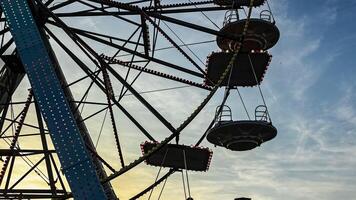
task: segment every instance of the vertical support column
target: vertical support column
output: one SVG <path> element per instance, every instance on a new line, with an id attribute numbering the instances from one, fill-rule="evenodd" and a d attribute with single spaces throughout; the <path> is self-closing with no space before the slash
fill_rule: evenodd
<path id="1" fill-rule="evenodd" d="M 57 77 L 48 52 L 43 41 L 28 4 L 26 0 L 1 0 L 0 4 L 5 14 L 20 57 L 31 84 L 33 91 L 42 114 L 50 131 L 51 137 L 58 154 L 62 167 L 64 173 L 68 181 L 75 199 L 107 199 L 99 179 L 97 175 L 90 155 L 87 151 L 74 117 L 71 111 L 60 83 Z"/>

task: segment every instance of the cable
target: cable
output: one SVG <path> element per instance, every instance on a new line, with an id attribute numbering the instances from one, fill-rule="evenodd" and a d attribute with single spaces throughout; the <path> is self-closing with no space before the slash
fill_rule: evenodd
<path id="1" fill-rule="evenodd" d="M 215 114 L 214 120 L 217 121 L 218 118 L 221 113 L 222 116 L 223 109 L 225 105 L 227 99 L 230 93 L 230 84 L 233 71 L 234 67 L 234 65 L 235 64 L 231 63 L 232 66 L 229 73 L 229 77 L 227 82 L 227 86 L 225 88 L 224 96 L 222 102 L 218 108 L 218 109 Z M 221 117 L 220 115 L 220 119 L 221 121 Z"/>
<path id="2" fill-rule="evenodd" d="M 161 163 L 161 165 L 157 174 L 156 178 L 154 182 L 157 182 L 159 175 L 161 171 L 162 167 L 164 163 L 169 149 L 167 147 L 165 154 Z M 150 200 L 151 197 L 154 189 L 153 187 L 150 192 L 148 200 Z"/>
<path id="3" fill-rule="evenodd" d="M 202 44 L 215 42 L 217 40 L 209 40 L 205 41 L 197 42 L 193 43 L 189 43 L 185 45 L 177 45 L 180 47 L 188 46 L 192 46 Z M 175 48 L 174 46 L 167 46 L 169 47 L 164 47 L 156 49 L 153 51 L 158 51 L 170 49 Z M 131 54 L 121 54 L 123 55 L 118 55 L 114 57 L 116 58 L 123 57 L 133 55 Z M 139 53 L 143 53 L 145 52 L 141 52 Z"/>
<path id="4" fill-rule="evenodd" d="M 138 93 L 140 94 L 145 94 L 158 92 L 167 91 L 179 89 L 184 88 L 193 87 L 191 86 L 177 86 L 179 87 L 174 87 L 162 89 L 153 90 L 141 92 Z M 132 94 L 126 94 L 123 96 L 130 96 L 134 94 Z"/>
<path id="5" fill-rule="evenodd" d="M 272 11 L 268 0 L 266 0 L 268 8 L 271 14 L 273 21 L 274 23 L 275 21 L 275 19 Z"/>
<path id="6" fill-rule="evenodd" d="M 139 193 L 133 197 L 130 198 L 130 200 L 134 200 L 138 199 L 144 195 L 148 192 L 153 188 L 157 187 L 160 184 L 170 176 L 174 173 L 176 172 L 176 170 L 171 168 L 169 171 L 158 180 Z"/>
<path id="7" fill-rule="evenodd" d="M 251 58 L 249 53 L 248 56 L 250 64 L 251 67 L 254 75 L 254 77 L 256 81 L 257 87 L 258 85 L 259 92 L 262 98 L 264 105 L 266 108 L 267 113 L 268 117 L 270 120 L 271 123 L 272 121 L 272 120 L 269 113 L 268 108 L 266 104 L 266 102 L 264 96 L 262 92 L 262 90 L 259 83 L 258 82 L 257 76 L 255 71 Z"/>
<path id="8" fill-rule="evenodd" d="M 106 119 L 108 111 L 108 107 L 107 106 L 106 110 L 103 120 L 101 126 L 98 138 L 97 139 L 95 146 L 96 149 L 97 147 L 99 142 L 103 129 Z"/>
<path id="9" fill-rule="evenodd" d="M 202 11 L 200 11 L 202 15 L 208 19 L 217 29 L 220 29 L 220 27 L 215 23 Z M 190 0 L 187 0 L 191 3 L 194 3 Z M 196 8 L 200 8 L 195 5 L 194 6 Z"/>
<path id="10" fill-rule="evenodd" d="M 86 90 L 83 96 L 78 104 L 72 112 L 74 113 L 78 112 L 80 105 L 81 107 L 82 102 L 85 102 L 87 100 L 88 96 L 89 93 L 94 83 L 94 80 L 92 80 L 89 86 Z M 80 111 L 79 112 L 80 116 L 82 114 L 85 104 L 83 104 Z M 94 73 L 95 74 L 95 78 L 98 78 L 98 74 L 99 75 L 101 70 L 98 70 L 96 74 Z M 98 67 L 96 67 L 94 71 L 96 71 Z"/>
<path id="11" fill-rule="evenodd" d="M 156 51 L 156 47 L 158 38 L 159 32 L 158 28 L 154 26 L 153 38 L 152 51 L 152 56 L 153 58 Z M 162 19 L 158 19 L 158 23 L 157 20 L 157 18 L 155 18 L 154 23 L 157 23 L 158 26 L 160 26 L 161 20 Z M 150 6 L 151 6 L 153 2 L 152 0 Z"/>
<path id="12" fill-rule="evenodd" d="M 237 91 L 239 96 L 245 111 L 249 120 L 251 120 L 250 116 L 245 104 L 241 94 L 238 88 L 236 89 Z"/>
<path id="13" fill-rule="evenodd" d="M 243 10 L 246 17 L 247 17 L 247 12 L 246 14 L 245 8 L 241 9 Z"/>
<path id="14" fill-rule="evenodd" d="M 189 45 L 188 47 L 181 38 L 170 28 L 166 22 L 162 21 L 169 30 L 178 38 L 183 45 L 185 47 L 200 61 L 204 66 L 205 64 L 190 48 L 189 49 Z"/>
<path id="15" fill-rule="evenodd" d="M 186 155 L 185 150 L 183 150 L 184 162 L 186 175 L 187 185 L 188 192 L 189 198 L 191 197 L 190 188 L 188 175 L 187 164 L 186 159 Z"/>
<path id="16" fill-rule="evenodd" d="M 182 180 L 184 192 L 185 199 L 187 199 L 187 197 L 185 185 L 184 177 L 183 170 L 181 172 L 182 176 Z"/>
<path id="17" fill-rule="evenodd" d="M 165 187 L 166 183 L 168 179 L 168 176 L 165 180 L 160 192 L 158 199 L 159 200 L 160 200 L 162 194 Z"/>
<path id="18" fill-rule="evenodd" d="M 10 107 L 10 112 L 11 120 L 14 120 L 15 115 L 14 117 L 14 111 L 12 103 Z M 11 127 L 12 135 L 13 137 L 14 135 L 15 130 L 16 126 L 15 128 L 15 123 L 13 123 Z M 13 100 L 10 100 L 10 104 L 12 101 Z"/>
<path id="19" fill-rule="evenodd" d="M 150 61 L 146 61 L 148 62 L 143 66 L 141 71 L 139 71 L 139 72 L 135 77 L 130 84 L 130 86 L 132 86 L 140 76 L 147 67 L 149 65 Z M 129 89 L 127 87 L 125 91 L 119 98 L 118 101 L 119 103 L 121 100 L 126 94 Z M 132 64 L 131 65 L 132 67 Z"/>
<path id="20" fill-rule="evenodd" d="M 145 38 L 143 36 L 143 30 L 144 32 L 143 27 L 139 35 L 137 40 L 137 44 L 135 46 L 134 51 L 137 51 L 138 45 L 141 39 L 142 36 L 143 40 L 145 40 Z M 125 76 L 125 81 L 126 83 L 129 76 L 131 69 L 132 68 L 128 68 L 128 69 Z M 135 55 L 133 54 L 129 63 L 129 65 L 133 65 L 132 64 L 135 58 Z M 121 96 L 124 90 L 124 86 L 121 87 L 120 96 Z M 148 46 L 147 48 L 149 48 Z"/>

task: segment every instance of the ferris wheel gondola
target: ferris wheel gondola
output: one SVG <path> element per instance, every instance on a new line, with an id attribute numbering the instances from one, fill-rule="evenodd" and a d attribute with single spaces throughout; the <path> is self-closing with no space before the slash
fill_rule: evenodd
<path id="1" fill-rule="evenodd" d="M 207 140 L 213 144 L 219 146 L 221 146 L 234 151 L 244 151 L 253 149 L 259 146 L 263 143 L 268 141 L 274 138 L 277 134 L 277 130 L 271 123 L 268 117 L 267 110 L 264 106 L 257 106 L 255 113 L 255 120 L 243 120 L 233 121 L 232 118 L 231 109 L 225 105 L 221 112 L 216 120 L 214 127 L 210 129 L 207 135 Z M 257 110 L 263 108 L 265 110 Z"/>
<path id="2" fill-rule="evenodd" d="M 270 63 L 272 56 L 268 52 L 264 51 L 253 51 L 249 53 L 238 53 L 237 58 L 233 64 L 231 75 L 231 77 L 226 77 L 223 81 L 221 86 L 238 87 L 237 86 L 247 87 L 247 86 L 251 87 L 255 86 L 259 84 L 263 81 L 264 76 Z M 204 83 L 208 86 L 212 86 L 215 82 L 216 84 L 224 71 L 224 69 L 220 66 L 225 66 L 229 64 L 229 59 L 230 61 L 234 53 L 228 52 L 216 52 L 218 53 L 213 53 L 208 57 L 207 64 L 207 78 Z M 254 69 L 255 75 L 251 68 L 251 62 Z"/>

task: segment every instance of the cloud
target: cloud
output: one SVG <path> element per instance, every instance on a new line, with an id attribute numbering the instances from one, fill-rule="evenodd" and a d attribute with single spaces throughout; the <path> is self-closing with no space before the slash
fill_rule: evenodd
<path id="1" fill-rule="evenodd" d="M 338 120 L 344 121 L 350 124 L 351 125 L 356 126 L 356 115 L 355 108 L 356 110 L 355 101 L 356 97 L 355 92 L 356 90 L 354 85 L 347 85 L 341 84 L 344 85 L 344 93 L 336 104 L 335 108 L 335 114 Z"/>

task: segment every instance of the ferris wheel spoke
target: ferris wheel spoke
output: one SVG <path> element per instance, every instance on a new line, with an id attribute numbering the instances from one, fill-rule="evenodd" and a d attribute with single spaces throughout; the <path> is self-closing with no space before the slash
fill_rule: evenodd
<path id="1" fill-rule="evenodd" d="M 156 187 L 164 181 L 168 179 L 168 177 L 175 173 L 178 170 L 170 169 L 167 173 L 160 178 L 152 184 L 139 193 L 134 196 L 135 197 L 130 198 L 130 200 L 135 200 L 146 194 L 146 193 L 150 191 L 154 188 Z"/>
<path id="2" fill-rule="evenodd" d="M 40 163 L 45 160 L 45 157 L 42 158 L 32 166 L 30 170 L 29 170 L 18 179 L 13 185 L 8 188 L 10 190 L 15 189 L 13 188 L 17 185 L 27 176 L 33 171 L 37 168 Z M 48 184 L 47 180 L 46 183 Z M 9 175 L 8 177 L 10 177 Z M 8 185 L 7 183 L 6 185 Z"/>
<path id="3" fill-rule="evenodd" d="M 56 162 L 53 156 L 53 154 L 49 154 L 50 160 L 53 167 L 54 169 L 55 174 L 56 172 L 57 179 L 56 177 L 56 182 L 59 181 L 61 187 L 64 194 L 67 194 L 66 187 L 62 178 L 61 174 L 59 170 Z"/>
<path id="4" fill-rule="evenodd" d="M 200 13 L 205 12 L 216 11 L 227 10 L 226 7 L 216 6 L 212 6 L 198 7 L 196 6 L 200 4 L 192 4 L 190 5 L 195 7 L 181 8 L 179 8 L 183 6 L 180 6 L 182 4 L 169 4 L 167 5 L 162 5 L 155 8 L 148 7 L 144 7 L 142 8 L 147 12 L 151 13 L 152 12 L 156 12 L 157 8 L 160 14 L 170 14 L 189 13 L 193 13 L 198 12 Z M 133 15 L 133 12 L 130 13 L 128 10 L 126 13 L 121 12 L 122 15 Z M 206 4 L 212 4 L 211 2 L 207 2 Z M 183 3 L 184 5 L 187 3 Z M 179 6 L 175 6 L 176 5 L 177 5 Z"/>
<path id="5" fill-rule="evenodd" d="M 88 75 L 86 75 L 72 82 L 65 86 L 66 87 L 70 87 L 74 85 L 79 83 L 80 82 L 89 78 L 91 77 Z M 96 74 L 97 74 L 102 70 L 97 70 L 92 73 L 89 74 L 96 76 Z"/>
<path id="6" fill-rule="evenodd" d="M 226 8 L 219 6 L 211 6 L 207 7 L 191 8 L 187 8 L 169 9 L 161 9 L 159 12 L 162 14 L 172 14 L 187 13 L 202 12 L 217 11 L 226 10 Z M 150 10 L 149 10 L 146 12 L 155 12 Z"/>
<path id="7" fill-rule="evenodd" d="M 63 12 L 55 13 L 60 17 L 78 17 L 99 16 L 118 16 L 122 17 L 123 16 L 129 16 L 136 15 L 140 14 L 136 11 L 115 11 L 95 12 L 91 12 L 87 11 L 89 12 L 74 12 L 76 13 L 68 12 Z M 216 11 L 221 11 L 228 10 L 224 7 L 216 6 L 211 6 L 211 7 L 191 8 L 168 9 L 165 9 L 159 10 L 160 15 L 161 14 L 173 14 L 188 13 L 192 13 Z M 147 10 L 149 11 L 145 11 L 150 14 L 155 12 L 153 11 Z"/>
<path id="8" fill-rule="evenodd" d="M 158 10 L 161 12 L 165 10 L 165 9 L 174 10 L 171 8 L 191 7 L 195 7 L 193 8 L 198 9 L 194 6 L 201 5 L 211 5 L 211 4 L 215 5 L 213 0 L 202 1 L 192 2 L 193 1 L 187 2 L 183 2 L 168 4 L 160 4 L 160 2 L 156 0 L 154 0 L 155 4 L 148 6 L 142 6 L 142 9 L 145 10 L 150 11 L 154 11 Z M 132 5 L 137 3 L 139 1 L 128 2 L 122 3 L 124 2 L 105 0 L 88 0 L 86 1 L 90 1 L 94 3 L 107 5 L 111 7 L 122 6 L 121 10 L 122 9 L 133 12 L 138 10 L 131 9 L 139 6 L 135 5 Z M 216 8 L 220 7 L 221 10 L 221 6 L 216 6 Z M 141 1 L 144 2 L 146 1 Z"/>
<path id="9" fill-rule="evenodd" d="M 139 71 L 140 73 L 143 72 L 151 75 L 156 76 L 170 80 L 189 85 L 199 88 L 207 90 L 211 90 L 211 87 L 200 83 L 194 82 L 190 80 L 181 78 L 179 77 L 153 70 L 133 64 L 130 64 L 126 62 L 116 59 L 111 59 L 113 58 L 103 55 L 102 56 L 103 58 L 109 62 L 109 64 L 116 64 L 125 67 L 133 69 Z"/>
<path id="10" fill-rule="evenodd" d="M 5 28 L 4 29 L 0 31 L 0 35 L 2 35 L 10 31 L 11 30 L 7 27 Z"/>
<path id="11" fill-rule="evenodd" d="M 0 47 L 3 47 L 5 39 L 5 35 L 7 34 L 2 34 L 1 36 Z M 4 26 L 5 28 L 6 26 L 6 22 Z"/>
<path id="12" fill-rule="evenodd" d="M 146 10 L 153 9 L 159 9 L 170 8 L 187 7 L 201 5 L 212 4 L 215 2 L 211 0 L 207 0 L 205 1 L 198 1 L 194 2 L 192 1 L 181 3 L 165 4 L 158 4 L 160 5 L 155 4 L 154 6 L 144 7 L 142 8 Z"/>
<path id="13" fill-rule="evenodd" d="M 80 121 L 78 122 L 81 123 L 82 123 L 93 117 L 94 117 L 99 114 L 107 110 L 108 108 L 108 106 L 105 107 L 100 109 L 101 110 L 96 111 L 93 113 L 87 116 L 83 119 Z"/>
<path id="14" fill-rule="evenodd" d="M 10 128 L 11 128 L 12 125 L 16 124 L 20 124 L 20 123 L 16 118 L 14 119 L 4 118 L 0 118 L 3 120 L 8 121 L 11 123 L 2 131 L 0 136 L 1 136 Z M 22 125 L 30 128 L 39 129 L 39 127 L 31 124 L 26 123 L 22 123 L 24 124 Z"/>
<path id="15" fill-rule="evenodd" d="M 145 2 L 151 2 L 152 0 L 135 0 L 137 1 L 133 1 L 126 4 L 132 5 L 133 4 L 137 4 Z M 156 1 L 158 0 L 153 0 L 155 1 Z"/>
<path id="16" fill-rule="evenodd" d="M 142 33 L 144 45 L 144 52 L 146 56 L 149 56 L 150 46 L 149 34 L 149 30 L 148 26 L 146 22 L 146 18 L 145 17 L 141 15 L 141 21 Z"/>
<path id="17" fill-rule="evenodd" d="M 48 6 L 56 0 L 47 0 L 45 4 L 44 2 L 44 5 Z"/>
<path id="18" fill-rule="evenodd" d="M 0 49 L 0 55 L 4 54 L 8 48 L 12 45 L 14 41 L 12 37 L 11 39 L 4 44 Z"/>
<path id="19" fill-rule="evenodd" d="M 104 164 L 111 172 L 115 172 L 116 170 L 104 159 L 93 149 L 87 144 L 86 145 L 87 149 Z"/>

